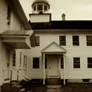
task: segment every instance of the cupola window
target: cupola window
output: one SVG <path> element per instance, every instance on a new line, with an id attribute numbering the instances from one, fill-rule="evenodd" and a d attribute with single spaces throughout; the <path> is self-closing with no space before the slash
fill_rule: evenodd
<path id="1" fill-rule="evenodd" d="M 37 10 L 42 10 L 43 9 L 41 4 L 39 4 L 37 8 L 39 9 Z"/>
<path id="2" fill-rule="evenodd" d="M 36 11 L 36 6 L 34 6 L 34 11 Z"/>
<path id="3" fill-rule="evenodd" d="M 47 11 L 47 7 L 48 6 L 44 5 L 44 11 Z"/>

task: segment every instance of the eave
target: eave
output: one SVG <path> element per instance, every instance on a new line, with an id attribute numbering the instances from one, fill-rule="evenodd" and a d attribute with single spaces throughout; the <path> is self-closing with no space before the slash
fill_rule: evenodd
<path id="1" fill-rule="evenodd" d="M 11 33 L 13 32 L 7 32 L 0 34 L 0 36 L 2 43 L 3 43 L 11 48 L 16 49 L 30 49 L 31 48 L 31 44 L 30 40 L 32 33 L 33 32 L 29 31 L 31 32 L 30 35 L 27 34 L 23 32 L 21 32 L 21 34 L 16 33 L 16 34 Z"/>

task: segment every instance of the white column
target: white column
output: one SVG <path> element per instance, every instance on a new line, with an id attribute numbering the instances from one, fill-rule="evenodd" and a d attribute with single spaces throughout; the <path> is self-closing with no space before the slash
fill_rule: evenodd
<path id="1" fill-rule="evenodd" d="M 43 52 L 42 56 L 43 68 L 43 85 L 45 85 L 45 54 Z"/>
<path id="2" fill-rule="evenodd" d="M 59 75 L 61 80 L 61 55 L 59 58 L 59 64 L 58 62 L 59 66 Z"/>
<path id="3" fill-rule="evenodd" d="M 65 58 L 66 58 L 65 54 L 63 54 L 64 66 L 64 86 L 66 84 L 65 79 L 66 81 L 65 70 L 65 63 L 66 65 L 65 61 L 66 63 Z"/>

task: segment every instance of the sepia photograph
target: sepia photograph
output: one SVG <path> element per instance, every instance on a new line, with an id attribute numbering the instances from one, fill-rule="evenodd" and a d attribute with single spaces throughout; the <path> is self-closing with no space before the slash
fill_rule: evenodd
<path id="1" fill-rule="evenodd" d="M 0 92 L 92 92 L 92 0 L 0 0 Z"/>

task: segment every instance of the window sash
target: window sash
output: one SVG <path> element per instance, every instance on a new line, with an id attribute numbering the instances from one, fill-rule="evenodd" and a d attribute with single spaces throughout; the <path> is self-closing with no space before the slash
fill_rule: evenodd
<path id="1" fill-rule="evenodd" d="M 92 68 L 92 58 L 88 58 L 88 68 Z"/>
<path id="2" fill-rule="evenodd" d="M 66 37 L 64 36 L 59 36 L 60 45 L 66 45 Z"/>
<path id="3" fill-rule="evenodd" d="M 80 58 L 73 58 L 73 67 L 76 68 L 80 68 Z"/>
<path id="4" fill-rule="evenodd" d="M 13 55 L 13 59 L 12 62 L 13 60 L 12 65 L 13 66 L 17 65 L 16 64 L 16 54 L 14 50 Z"/>
<path id="5" fill-rule="evenodd" d="M 74 47 L 76 44 L 78 47 L 79 43 L 79 36 L 73 36 L 73 43 Z"/>
<path id="6" fill-rule="evenodd" d="M 33 58 L 33 68 L 39 68 L 39 58 Z"/>
<path id="7" fill-rule="evenodd" d="M 64 67 L 64 60 L 62 55 L 61 57 L 61 69 L 65 68 Z"/>
<path id="8" fill-rule="evenodd" d="M 39 36 L 35 36 L 35 46 L 39 46 L 40 42 L 40 40 Z"/>
<path id="9" fill-rule="evenodd" d="M 43 9 L 43 5 L 41 4 L 37 6 L 38 11 L 39 10 L 42 10 Z"/>
<path id="10" fill-rule="evenodd" d="M 88 36 L 86 37 L 87 39 L 87 46 L 92 46 L 92 36 Z"/>

